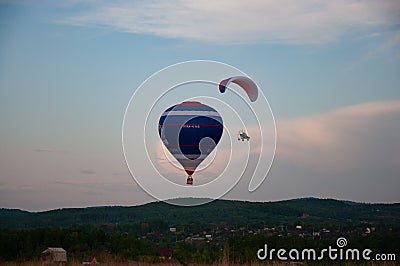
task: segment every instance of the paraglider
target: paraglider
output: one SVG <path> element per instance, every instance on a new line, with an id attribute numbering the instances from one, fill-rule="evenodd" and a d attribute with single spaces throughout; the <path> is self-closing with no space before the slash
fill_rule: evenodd
<path id="1" fill-rule="evenodd" d="M 159 135 L 164 145 L 182 166 L 188 175 L 187 184 L 193 185 L 193 175 L 197 167 L 215 148 L 221 138 L 223 131 L 223 121 L 219 113 L 211 107 L 202 103 L 193 101 L 187 101 L 170 107 L 164 111 L 160 118 L 158 127 Z"/>
<path id="2" fill-rule="evenodd" d="M 219 84 L 219 89 L 221 93 L 225 92 L 230 83 L 234 83 L 238 85 L 245 91 L 251 102 L 253 102 L 257 100 L 258 96 L 258 88 L 256 84 L 250 78 L 243 76 L 235 76 L 222 80 Z M 238 134 L 238 140 L 244 141 L 245 140 L 249 141 L 250 138 L 244 130 L 240 130 Z"/>
<path id="3" fill-rule="evenodd" d="M 229 85 L 231 84 L 229 83 L 234 83 L 238 85 L 245 91 L 249 98 L 251 102 L 253 102 L 257 100 L 258 96 L 258 88 L 254 81 L 247 77 L 243 76 L 235 76 L 227 79 L 222 80 L 219 85 L 219 89 L 221 93 L 224 93 Z"/>
<path id="4" fill-rule="evenodd" d="M 246 132 L 244 130 L 240 130 L 238 134 L 238 141 L 242 140 L 241 141 L 247 140 L 248 141 L 250 140 L 250 136 L 248 136 Z"/>

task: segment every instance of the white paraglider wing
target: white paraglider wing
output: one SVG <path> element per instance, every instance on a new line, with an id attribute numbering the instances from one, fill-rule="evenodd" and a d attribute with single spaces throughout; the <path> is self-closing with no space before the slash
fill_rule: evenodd
<path id="1" fill-rule="evenodd" d="M 221 93 L 224 93 L 226 89 L 229 85 L 231 82 L 236 84 L 240 86 L 247 94 L 251 102 L 253 102 L 257 100 L 258 94 L 258 88 L 254 81 L 247 77 L 243 76 L 237 76 L 222 80 L 219 85 L 219 89 Z"/>

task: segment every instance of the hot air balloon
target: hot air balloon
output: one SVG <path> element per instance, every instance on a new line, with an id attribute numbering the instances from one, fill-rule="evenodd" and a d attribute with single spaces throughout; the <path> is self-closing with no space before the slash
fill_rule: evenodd
<path id="1" fill-rule="evenodd" d="M 231 82 L 236 84 L 243 88 L 247 94 L 251 102 L 253 102 L 257 100 L 258 94 L 258 88 L 254 81 L 247 77 L 243 76 L 236 76 L 226 79 L 222 80 L 219 85 L 219 89 L 221 93 L 224 93 Z"/>
<path id="2" fill-rule="evenodd" d="M 193 180 L 192 176 L 198 166 L 214 149 L 218 143 L 223 133 L 223 121 L 219 113 L 211 107 L 202 103 L 193 101 L 187 101 L 173 106 L 165 110 L 160 118 L 158 127 L 159 135 L 163 143 L 168 150 L 183 167 L 188 175 L 187 184 L 193 184 Z"/>

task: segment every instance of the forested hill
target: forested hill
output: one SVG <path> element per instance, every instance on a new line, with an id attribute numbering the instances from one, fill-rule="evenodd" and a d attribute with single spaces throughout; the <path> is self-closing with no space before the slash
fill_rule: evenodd
<path id="1" fill-rule="evenodd" d="M 177 226 L 189 224 L 225 224 L 233 226 L 291 224 L 296 223 L 321 225 L 330 224 L 375 224 L 396 225 L 400 224 L 400 204 L 368 204 L 328 199 L 306 198 L 267 203 L 222 200 L 217 200 L 205 205 L 190 207 L 181 207 L 159 202 L 148 203 L 144 205 L 128 207 L 114 206 L 106 207 L 70 208 L 39 212 L 30 212 L 12 209 L 0 209 L 0 228 L 27 228 L 50 227 L 66 227 L 90 225 L 113 225 L 134 224 L 145 222 L 161 221 L 170 226 Z"/>

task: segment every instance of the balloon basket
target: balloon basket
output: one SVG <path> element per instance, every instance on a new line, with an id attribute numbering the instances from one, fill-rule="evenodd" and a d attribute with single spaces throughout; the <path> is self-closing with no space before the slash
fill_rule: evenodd
<path id="1" fill-rule="evenodd" d="M 186 184 L 191 185 L 193 185 L 193 179 L 190 175 L 187 179 L 187 180 Z"/>

